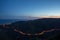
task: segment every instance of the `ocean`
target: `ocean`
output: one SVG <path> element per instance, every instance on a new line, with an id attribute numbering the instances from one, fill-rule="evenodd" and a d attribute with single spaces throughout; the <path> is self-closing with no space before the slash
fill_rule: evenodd
<path id="1" fill-rule="evenodd" d="M 18 21 L 23 21 L 25 20 L 15 19 L 0 19 L 0 24 L 12 23 Z"/>

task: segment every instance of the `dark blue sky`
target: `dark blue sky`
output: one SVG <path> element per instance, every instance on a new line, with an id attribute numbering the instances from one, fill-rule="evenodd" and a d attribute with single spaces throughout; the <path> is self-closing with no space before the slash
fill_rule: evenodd
<path id="1" fill-rule="evenodd" d="M 1 5 L 0 9 L 1 7 L 0 14 L 0 18 L 4 18 L 3 19 L 8 17 L 12 18 L 11 17 L 15 18 L 13 17 L 22 16 L 29 16 L 34 17 L 47 16 L 60 16 L 60 0 L 0 0 Z"/>

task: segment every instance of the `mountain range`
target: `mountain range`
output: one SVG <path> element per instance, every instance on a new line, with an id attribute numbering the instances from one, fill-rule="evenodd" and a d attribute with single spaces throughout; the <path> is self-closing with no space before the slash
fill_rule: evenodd
<path id="1" fill-rule="evenodd" d="M 57 37 L 56 36 L 58 36 L 60 34 L 60 18 L 42 18 L 42 19 L 36 19 L 37 20 L 17 21 L 7 25 L 7 24 L 2 24 L 2 25 L 0 25 L 0 34 L 1 36 L 0 37 L 1 40 L 5 40 L 6 39 L 6 40 L 50 40 L 51 39 L 51 40 L 59 40 L 59 39 L 57 39 Z M 6 36 L 6 37 L 5 36 Z M 4 39 L 3 39 L 4 38 Z M 55 39 L 56 38 L 56 39 Z"/>

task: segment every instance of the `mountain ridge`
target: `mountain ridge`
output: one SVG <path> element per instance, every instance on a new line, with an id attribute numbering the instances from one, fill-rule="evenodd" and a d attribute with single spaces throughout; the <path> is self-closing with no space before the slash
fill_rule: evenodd
<path id="1" fill-rule="evenodd" d="M 10 36 L 6 38 L 12 38 L 11 40 L 18 40 L 16 39 L 20 40 L 33 40 L 37 39 L 41 40 L 39 39 L 43 40 L 50 39 L 52 36 L 52 38 L 58 34 L 59 32 L 60 34 L 60 18 L 44 18 L 42 19 L 31 20 L 25 21 L 17 21 L 7 25 L 3 24 L 3 27 L 1 24 L 0 26 L 0 35 L 2 36 L 4 34 L 1 34 L 2 33 L 4 33 L 5 35 L 3 36 L 6 36 L 6 34 L 7 31 L 7 37 L 8 35 Z M 24 35 L 25 34 L 27 35 Z M 13 37 L 11 37 L 11 36 L 12 36 Z M 32 38 L 33 38 L 34 39 L 32 39 Z M 9 39 L 7 39 L 7 40 L 8 40 Z"/>

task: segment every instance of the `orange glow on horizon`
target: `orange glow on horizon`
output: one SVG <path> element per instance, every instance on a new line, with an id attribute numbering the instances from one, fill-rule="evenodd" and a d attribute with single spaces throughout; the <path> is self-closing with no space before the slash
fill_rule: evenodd
<path id="1" fill-rule="evenodd" d="M 40 16 L 42 17 L 38 17 L 41 18 L 60 18 L 60 16 Z"/>

